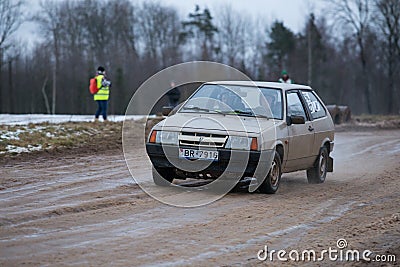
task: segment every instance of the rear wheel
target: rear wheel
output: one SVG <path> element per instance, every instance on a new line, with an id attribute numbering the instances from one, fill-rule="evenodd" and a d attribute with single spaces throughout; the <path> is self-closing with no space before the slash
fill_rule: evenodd
<path id="1" fill-rule="evenodd" d="M 172 170 L 168 169 L 158 169 L 156 170 L 153 166 L 152 170 L 152 174 L 154 183 L 159 186 L 166 186 L 171 185 L 172 182 L 174 178 L 174 173 Z"/>
<path id="2" fill-rule="evenodd" d="M 281 162 L 280 155 L 275 151 L 274 157 L 269 171 L 267 176 L 264 180 L 263 182 L 258 189 L 261 193 L 274 194 L 278 189 L 280 182 L 282 172 L 281 171 Z"/>
<path id="3" fill-rule="evenodd" d="M 322 183 L 325 181 L 327 173 L 328 167 L 328 158 L 329 156 L 328 151 L 326 147 L 321 147 L 320 152 L 316 162 L 313 168 L 307 170 L 307 178 L 309 183 L 313 184 L 317 184 Z"/>

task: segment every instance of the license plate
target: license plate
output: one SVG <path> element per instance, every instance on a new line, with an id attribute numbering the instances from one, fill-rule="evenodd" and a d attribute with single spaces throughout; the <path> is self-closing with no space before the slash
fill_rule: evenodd
<path id="1" fill-rule="evenodd" d="M 186 149 L 180 148 L 179 151 L 179 158 L 192 159 L 209 160 L 218 161 L 219 155 L 218 151 L 198 150 L 190 149 Z"/>

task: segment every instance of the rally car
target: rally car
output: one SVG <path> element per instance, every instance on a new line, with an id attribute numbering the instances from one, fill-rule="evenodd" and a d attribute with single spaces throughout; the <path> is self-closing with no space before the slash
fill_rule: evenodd
<path id="1" fill-rule="evenodd" d="M 171 115 L 153 127 L 146 142 L 146 149 L 153 166 L 153 179 L 156 185 L 170 185 L 174 179 L 194 178 L 199 179 L 216 179 L 229 174 L 237 174 L 241 177 L 238 182 L 246 182 L 256 187 L 258 191 L 265 193 L 275 193 L 278 189 L 282 173 L 306 170 L 309 183 L 324 183 L 328 171 L 333 172 L 333 160 L 330 155 L 334 146 L 334 125 L 332 119 L 323 102 L 310 86 L 269 82 L 222 81 L 204 83 Z"/>

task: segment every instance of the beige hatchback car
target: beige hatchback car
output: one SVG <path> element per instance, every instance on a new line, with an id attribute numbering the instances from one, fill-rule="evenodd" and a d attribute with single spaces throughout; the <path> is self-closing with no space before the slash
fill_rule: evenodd
<path id="1" fill-rule="evenodd" d="M 146 149 L 153 166 L 153 179 L 156 185 L 170 185 L 174 179 L 196 178 L 201 179 L 215 179 L 237 175 L 240 186 L 247 186 L 264 193 L 275 193 L 278 189 L 282 173 L 306 170 L 309 183 L 324 183 L 328 171 L 333 172 L 333 160 L 330 156 L 334 145 L 334 125 L 330 115 L 322 101 L 309 86 L 268 82 L 222 81 L 202 84 L 175 112 L 152 128 L 146 144 Z"/>

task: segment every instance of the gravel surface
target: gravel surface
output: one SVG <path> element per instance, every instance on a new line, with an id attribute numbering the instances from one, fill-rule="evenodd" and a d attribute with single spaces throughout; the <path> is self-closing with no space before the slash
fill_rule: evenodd
<path id="1" fill-rule="evenodd" d="M 280 264 L 278 260 L 261 262 L 256 254 L 266 246 L 270 249 L 298 250 L 313 249 L 319 252 L 330 247 L 337 249 L 337 239 L 345 238 L 350 249 L 371 250 L 374 254 L 396 255 L 397 262 L 390 262 L 388 266 L 398 264 L 400 257 L 400 130 L 337 132 L 333 156 L 335 160 L 334 172 L 328 175 L 325 184 L 313 185 L 307 184 L 305 172 L 284 174 L 279 192 L 274 195 L 233 191 L 220 200 L 205 206 L 196 208 L 177 208 L 163 204 L 144 193 L 131 177 L 120 148 L 113 147 L 104 152 L 88 153 L 78 150 L 31 157 L 24 157 L 3 162 L 0 171 L 0 266 L 58 266 L 62 265 L 121 266 L 157 265 L 164 266 L 230 266 Z M 338 264 L 362 266 L 367 262 L 333 262 L 325 259 L 325 263 L 285 261 L 285 265 L 329 266 Z M 151 173 L 144 151 L 137 150 L 138 171 Z M 381 263 L 374 262 L 368 266 L 380 266 Z"/>

